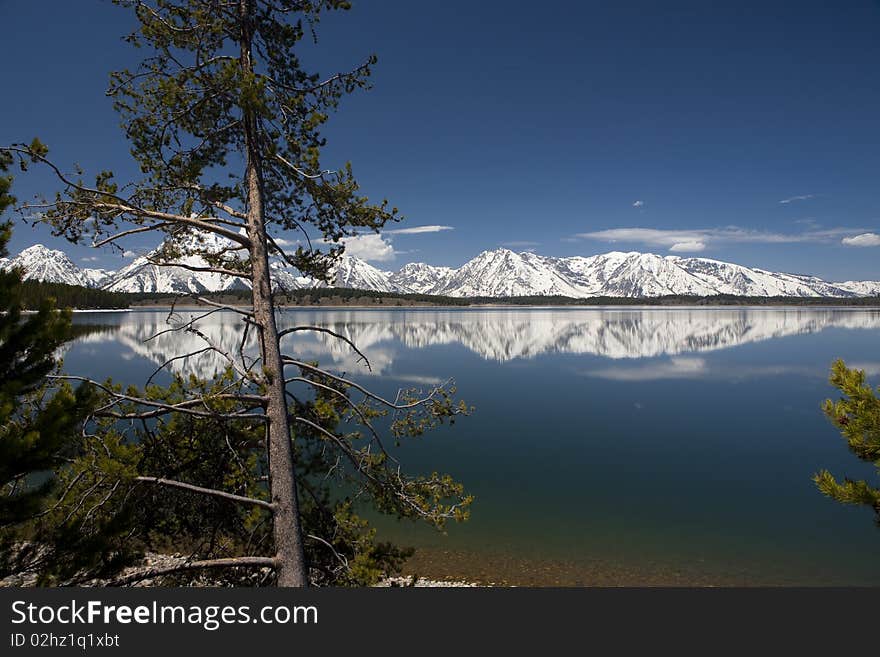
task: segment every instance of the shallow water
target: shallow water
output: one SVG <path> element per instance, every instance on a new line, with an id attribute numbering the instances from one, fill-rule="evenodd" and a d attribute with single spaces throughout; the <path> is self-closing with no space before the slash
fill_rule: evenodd
<path id="1" fill-rule="evenodd" d="M 429 386 L 454 377 L 460 396 L 476 407 L 475 415 L 406 445 L 398 454 L 410 472 L 447 471 L 477 496 L 469 523 L 450 526 L 446 536 L 409 524 L 380 521 L 382 535 L 421 548 L 410 567 L 424 574 L 528 584 L 880 584 L 880 533 L 869 510 L 836 504 L 817 493 L 810 476 L 821 467 L 852 478 L 873 477 L 873 468 L 857 460 L 821 413 L 820 402 L 835 392 L 826 382 L 830 363 L 839 357 L 868 371 L 870 381 L 880 384 L 880 311 L 871 309 L 768 308 L 566 308 L 500 309 L 289 310 L 281 313 L 281 325 L 312 324 L 328 327 L 353 339 L 373 364 L 371 375 L 346 345 L 329 336 L 296 334 L 288 350 L 350 376 L 391 398 L 400 387 Z M 79 313 L 74 320 L 106 327 L 76 340 L 65 354 L 65 371 L 140 385 L 166 359 L 199 346 L 197 337 L 171 333 L 146 343 L 144 339 L 165 327 L 166 312 Z M 202 322 L 203 331 L 235 352 L 242 333 L 237 315 L 217 312 Z M 176 370 L 208 375 L 223 364 L 221 358 L 206 356 L 173 363 Z"/>

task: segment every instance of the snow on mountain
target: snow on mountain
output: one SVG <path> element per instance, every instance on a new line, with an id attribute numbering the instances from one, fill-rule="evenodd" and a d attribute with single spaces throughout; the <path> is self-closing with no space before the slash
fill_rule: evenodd
<path id="1" fill-rule="evenodd" d="M 269 265 L 270 273 L 270 277 L 273 283 L 273 287 L 278 290 L 289 291 L 305 287 L 309 287 L 313 286 L 311 279 L 301 276 L 297 271 L 278 260 L 272 260 Z M 250 287 L 249 282 L 242 282 Z"/>
<path id="2" fill-rule="evenodd" d="M 854 296 L 848 290 L 844 290 L 815 277 L 799 275 L 774 273 L 759 269 L 752 269 L 738 265 L 702 258 L 680 258 L 677 263 L 681 268 L 705 282 L 719 293 L 750 296 L 787 296 L 810 297 L 822 296 L 839 297 Z"/>
<path id="3" fill-rule="evenodd" d="M 140 257 L 114 275 L 106 288 L 113 291 L 186 293 L 214 292 L 249 287 L 249 281 L 211 272 L 194 271 L 183 267 L 171 267 L 151 264 L 150 260 L 160 252 L 161 247 L 147 256 Z M 357 258 L 343 255 L 331 269 L 330 286 L 391 292 L 399 289 L 390 283 L 388 274 Z M 287 290 L 328 285 L 302 276 L 297 272 L 277 259 L 270 262 L 270 274 L 275 286 Z M 219 253 L 231 246 L 231 242 L 221 237 L 209 233 L 194 235 L 174 243 L 186 252 L 196 252 Z M 173 260 L 189 267 L 205 267 L 209 265 L 200 254 L 178 256 Z"/>
<path id="4" fill-rule="evenodd" d="M 342 255 L 339 260 L 331 269 L 329 283 L 333 287 L 361 289 L 385 292 L 405 291 L 391 283 L 389 273 L 380 270 L 353 256 Z"/>
<path id="5" fill-rule="evenodd" d="M 173 245 L 180 250 L 182 255 L 165 260 L 179 263 L 187 267 L 157 265 L 152 262 L 161 257 L 164 248 L 172 243 L 167 240 L 155 250 L 144 256 L 139 257 L 113 275 L 104 288 L 111 291 L 124 292 L 199 293 L 238 289 L 247 286 L 241 279 L 213 272 L 195 271 L 189 268 L 201 268 L 210 266 L 206 259 L 197 253 L 219 254 L 233 245 L 230 241 L 211 233 L 201 233 L 174 239 Z"/>
<path id="6" fill-rule="evenodd" d="M 853 293 L 860 296 L 876 296 L 880 295 L 880 281 L 847 281 L 840 283 L 835 283 L 834 285 L 839 288 Z"/>
<path id="7" fill-rule="evenodd" d="M 546 295 L 587 296 L 555 269 L 553 259 L 526 253 L 517 254 L 507 249 L 498 249 L 493 251 L 485 251 L 449 275 L 445 285 L 437 289 L 439 294 L 461 297 L 482 296 L 498 297 L 505 296 Z"/>
<path id="8" fill-rule="evenodd" d="M 236 285 L 238 281 L 219 274 L 208 272 L 195 272 L 179 267 L 165 267 L 152 264 L 144 257 L 140 257 L 114 274 L 105 289 L 116 292 L 129 292 L 195 293 L 221 291 Z M 191 256 L 181 260 L 188 260 L 187 264 L 192 264 L 196 257 Z"/>
<path id="9" fill-rule="evenodd" d="M 565 277 L 571 280 L 582 292 L 575 296 L 592 296 L 651 297 L 672 294 L 708 295 L 716 293 L 706 282 L 677 266 L 676 259 L 635 252 L 612 252 L 589 257 L 560 258 L 557 263 Z"/>
<path id="10" fill-rule="evenodd" d="M 872 293 L 880 284 L 871 282 L 851 282 L 842 286 L 809 276 L 775 273 L 704 258 L 686 258 L 635 252 L 613 252 L 587 257 L 551 258 L 528 253 L 517 254 L 505 249 L 484 252 L 454 272 L 438 293 L 458 297 L 480 296 L 559 295 L 580 298 L 603 296 L 626 297 L 653 297 L 672 294 L 707 296 L 721 294 L 752 296 L 846 297 Z"/>
<path id="11" fill-rule="evenodd" d="M 15 257 L 3 264 L 3 269 L 9 269 L 15 267 L 20 268 L 23 272 L 23 279 L 90 287 L 89 276 L 85 275 L 68 257 L 65 253 L 59 250 L 51 250 L 41 244 L 36 244 L 24 250 Z"/>
<path id="12" fill-rule="evenodd" d="M 116 272 L 104 269 L 92 269 L 86 268 L 80 270 L 82 275 L 86 282 L 86 287 L 100 288 L 107 284 Z"/>
<path id="13" fill-rule="evenodd" d="M 850 281 L 833 284 L 813 276 L 773 272 L 705 258 L 690 258 L 634 252 L 612 252 L 586 257 L 581 256 L 557 258 L 500 249 L 485 251 L 457 269 L 410 262 L 395 272 L 383 271 L 355 257 L 345 255 L 331 268 L 329 283 L 306 278 L 277 259 L 269 264 L 274 285 L 285 290 L 332 286 L 388 292 L 433 294 L 462 297 L 546 296 L 557 295 L 578 298 L 609 296 L 638 298 L 668 295 L 715 295 L 821 297 L 871 296 L 880 294 L 880 281 Z M 149 261 L 162 253 L 162 247 L 135 260 L 117 272 L 94 269 L 78 269 L 64 253 L 36 244 L 5 263 L 0 260 L 0 267 L 21 266 L 27 279 L 67 283 L 124 292 L 198 293 L 248 288 L 249 281 L 211 272 L 195 271 L 187 268 L 154 265 Z M 175 240 L 174 245 L 182 248 L 183 255 L 172 259 L 192 269 L 209 265 L 196 251 L 220 253 L 232 243 L 212 234 L 201 234 Z"/>
<path id="14" fill-rule="evenodd" d="M 423 263 L 409 263 L 390 275 L 389 282 L 398 290 L 410 290 L 415 293 L 430 294 L 436 294 L 446 286 L 456 270 L 452 268 L 434 266 Z"/>

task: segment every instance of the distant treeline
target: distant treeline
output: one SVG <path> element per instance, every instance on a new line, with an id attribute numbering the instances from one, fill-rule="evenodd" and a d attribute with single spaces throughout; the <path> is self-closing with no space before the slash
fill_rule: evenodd
<path id="1" fill-rule="evenodd" d="M 371 291 L 348 288 L 310 288 L 285 292 L 281 296 L 281 303 L 286 303 L 299 305 L 310 304 L 315 304 L 338 301 L 347 305 L 358 303 L 373 303 L 379 305 L 417 305 L 466 306 L 473 302 L 470 299 L 426 294 Z"/>
<path id="2" fill-rule="evenodd" d="M 560 296 L 528 296 L 499 298 L 485 297 L 470 298 L 466 301 L 471 305 L 525 305 L 548 306 L 562 305 L 617 306 L 775 306 L 779 305 L 790 306 L 880 306 L 880 296 L 868 297 L 835 298 L 827 297 L 769 297 L 722 295 L 705 296 L 667 295 L 666 296 L 633 298 L 625 297 L 607 297 L 575 298 Z"/>
<path id="3" fill-rule="evenodd" d="M 603 297 L 579 298 L 559 296 L 476 297 L 463 298 L 422 294 L 409 294 L 341 288 L 310 288 L 280 292 L 277 300 L 280 305 L 320 305 L 443 306 L 501 305 L 520 306 L 776 306 L 880 306 L 880 296 L 839 298 L 819 297 L 759 297 L 727 295 L 703 296 L 671 295 L 647 298 Z M 122 309 L 134 306 L 167 305 L 177 300 L 178 303 L 195 300 L 195 296 L 178 296 L 161 293 L 120 293 L 63 284 L 25 281 L 23 287 L 25 308 L 36 308 L 42 299 L 53 296 L 58 306 L 82 309 Z M 212 300 L 232 305 L 250 303 L 250 290 L 231 290 L 199 295 Z"/>
<path id="4" fill-rule="evenodd" d="M 22 301 L 25 308 L 30 309 L 36 309 L 44 299 L 51 297 L 55 299 L 57 307 L 62 308 L 87 309 L 124 309 L 129 307 L 132 300 L 131 295 L 127 294 L 58 283 L 48 283 L 28 280 L 22 282 Z"/>
<path id="5" fill-rule="evenodd" d="M 880 306 L 880 296 L 840 298 L 816 297 L 758 297 L 727 295 L 701 296 L 673 295 L 640 298 L 612 297 L 605 296 L 588 298 L 577 298 L 562 296 L 471 297 L 463 298 L 422 294 L 409 294 L 369 291 L 346 288 L 316 288 L 286 292 L 280 300 L 298 304 L 309 303 L 317 304 L 338 300 L 348 304 L 355 301 L 367 300 L 380 301 L 385 305 L 393 305 L 399 301 L 401 305 L 419 304 L 449 306 L 492 305 L 532 306 L 672 306 L 753 305 L 764 306 L 776 305 L 797 306 Z M 249 292 L 241 291 L 242 298 L 248 298 Z"/>

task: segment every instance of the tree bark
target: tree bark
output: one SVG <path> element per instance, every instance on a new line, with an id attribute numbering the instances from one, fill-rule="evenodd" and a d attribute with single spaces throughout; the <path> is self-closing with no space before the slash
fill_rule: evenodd
<path id="1" fill-rule="evenodd" d="M 258 126 L 253 110 L 245 106 L 243 112 L 246 153 L 245 183 L 247 188 L 247 232 L 251 242 L 250 252 L 254 321 L 258 325 L 262 363 L 266 381 L 267 444 L 271 503 L 274 507 L 273 528 L 277 565 L 277 585 L 283 587 L 308 586 L 308 576 L 305 559 L 295 471 L 295 465 L 285 392 L 285 378 L 272 296 L 263 201 L 262 166 L 258 137 Z M 248 81 L 253 70 L 252 53 L 252 0 L 240 0 L 239 7 L 242 28 L 240 46 L 240 56 L 243 78 Z"/>

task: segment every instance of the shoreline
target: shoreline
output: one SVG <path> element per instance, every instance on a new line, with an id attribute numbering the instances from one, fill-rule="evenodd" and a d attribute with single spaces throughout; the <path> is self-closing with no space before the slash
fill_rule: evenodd
<path id="1" fill-rule="evenodd" d="M 456 305 L 378 305 L 329 304 L 276 305 L 277 310 L 287 310 L 304 309 L 308 310 L 335 309 L 369 310 L 380 311 L 433 310 L 453 310 L 484 309 L 537 310 L 541 309 L 554 310 L 601 309 L 638 310 L 690 309 L 709 310 L 724 310 L 740 308 L 759 309 L 789 309 L 831 310 L 835 309 L 852 310 L 880 310 L 880 305 L 846 304 L 811 305 L 791 304 L 720 304 L 714 305 L 692 304 L 671 304 L 667 305 L 645 304 L 572 304 L 550 305 L 486 304 Z M 129 312 L 172 309 L 171 304 L 142 305 L 138 304 L 125 309 L 115 309 L 75 310 L 72 312 Z M 175 310 L 198 310 L 214 307 L 207 304 L 174 305 Z M 225 304 L 232 308 L 242 309 L 250 307 L 245 304 Z"/>
<path id="2" fill-rule="evenodd" d="M 692 562 L 677 565 L 657 563 L 639 565 L 596 560 L 575 561 L 536 557 L 532 555 L 495 554 L 433 547 L 417 549 L 398 574 L 387 575 L 371 586 L 377 588 L 654 588 L 733 588 L 859 586 L 851 582 L 833 581 L 787 576 L 780 572 L 770 575 L 744 571 L 717 572 L 699 571 Z M 123 578 L 149 569 L 173 566 L 186 562 L 187 557 L 179 553 L 165 554 L 149 552 L 145 556 L 141 564 L 124 569 L 119 577 Z M 0 588 L 29 588 L 37 586 L 37 572 L 23 571 L 0 579 Z M 227 585 L 203 573 L 193 573 L 191 578 L 174 588 L 214 587 Z M 263 577 L 265 568 L 252 572 L 234 587 L 252 586 Z M 119 585 L 113 581 L 96 579 L 77 583 L 75 586 L 101 588 Z M 135 588 L 150 588 L 159 586 L 155 578 L 145 577 L 124 585 Z M 59 588 L 70 584 L 61 582 L 52 588 Z"/>

